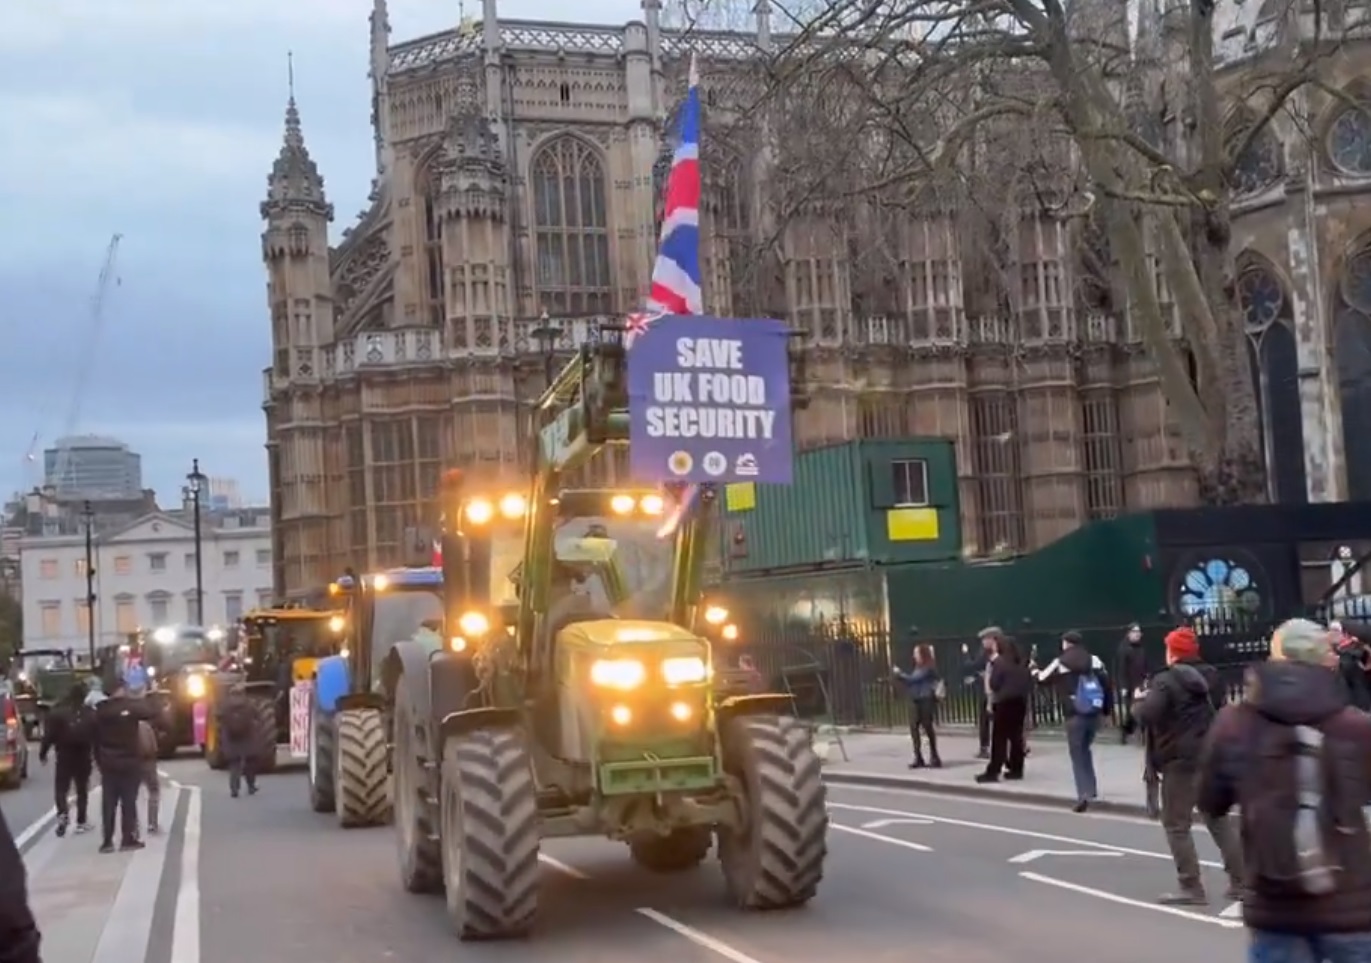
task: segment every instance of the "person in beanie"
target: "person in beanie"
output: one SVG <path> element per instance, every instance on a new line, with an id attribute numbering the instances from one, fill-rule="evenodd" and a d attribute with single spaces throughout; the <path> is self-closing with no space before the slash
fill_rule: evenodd
<path id="1" fill-rule="evenodd" d="M 1198 640 L 1193 630 L 1182 625 L 1165 636 L 1167 668 L 1157 674 L 1133 710 L 1133 716 L 1151 735 L 1152 762 L 1161 777 L 1161 821 L 1178 874 L 1179 890 L 1159 897 L 1163 905 L 1208 905 L 1192 829 L 1203 743 L 1225 698 L 1225 687 L 1216 669 L 1202 661 Z M 1228 902 L 1239 899 L 1244 878 L 1241 848 L 1234 828 L 1226 817 L 1206 818 L 1206 826 L 1220 852 L 1229 882 Z"/>
<path id="2" fill-rule="evenodd" d="M 1074 812 L 1085 812 L 1099 793 L 1093 755 L 1093 745 L 1102 720 L 1108 718 L 1112 708 L 1112 691 L 1108 674 L 1102 661 L 1087 650 L 1081 634 L 1069 630 L 1061 638 L 1061 654 L 1037 674 L 1037 682 L 1054 685 L 1063 715 L 1077 801 L 1073 807 Z"/>
<path id="3" fill-rule="evenodd" d="M 1311 960 L 1344 963 L 1371 959 L 1371 838 L 1362 809 L 1371 799 L 1371 717 L 1350 706 L 1339 679 L 1327 629 L 1303 618 L 1284 622 L 1272 636 L 1270 661 L 1256 666 L 1244 702 L 1223 707 L 1212 727 L 1201 765 L 1197 799 L 1201 814 L 1216 819 L 1239 807 L 1246 868 L 1242 912 L 1249 934 L 1249 961 Z"/>
<path id="4" fill-rule="evenodd" d="M 1126 744 L 1130 736 L 1134 734 L 1136 727 L 1133 712 L 1133 704 L 1136 691 L 1143 687 L 1149 673 L 1140 624 L 1134 623 L 1128 627 L 1115 659 L 1116 704 L 1120 713 L 1119 735 L 1121 744 Z"/>
<path id="5" fill-rule="evenodd" d="M 76 833 L 89 832 L 88 807 L 90 787 L 93 772 L 94 710 L 85 705 L 88 695 L 87 686 L 79 680 L 72 684 L 63 701 L 51 710 L 45 724 L 39 755 L 40 764 L 46 764 L 50 752 L 55 754 L 56 762 L 54 777 L 54 807 L 57 814 L 56 836 L 61 837 L 67 834 L 70 824 L 70 796 L 74 788 L 76 801 Z"/>

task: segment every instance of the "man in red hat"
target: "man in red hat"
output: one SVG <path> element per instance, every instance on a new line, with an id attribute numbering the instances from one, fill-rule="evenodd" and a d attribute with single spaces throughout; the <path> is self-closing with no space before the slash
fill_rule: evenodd
<path id="1" fill-rule="evenodd" d="M 1156 674 L 1134 709 L 1134 719 L 1151 733 L 1152 761 L 1161 776 L 1161 820 L 1178 874 L 1179 891 L 1163 895 L 1159 901 L 1167 905 L 1208 905 L 1192 831 L 1203 745 L 1219 709 L 1226 703 L 1225 687 L 1216 669 L 1202 661 L 1198 640 L 1192 628 L 1180 626 L 1165 637 L 1167 668 Z M 1236 833 L 1226 817 L 1205 818 L 1206 825 L 1220 852 L 1230 884 L 1228 901 L 1240 898 L 1243 875 L 1242 849 Z"/>

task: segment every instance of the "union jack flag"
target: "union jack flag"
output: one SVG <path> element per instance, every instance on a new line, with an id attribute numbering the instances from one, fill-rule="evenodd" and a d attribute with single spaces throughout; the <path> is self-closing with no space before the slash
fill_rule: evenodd
<path id="1" fill-rule="evenodd" d="M 665 203 L 658 251 L 651 278 L 651 288 L 647 303 L 648 311 L 628 316 L 625 334 L 626 348 L 657 319 L 668 314 L 703 314 L 699 246 L 699 211 L 701 195 L 699 156 L 701 113 L 697 64 L 692 55 L 686 98 L 679 112 L 679 138 L 665 188 Z M 657 534 L 661 539 L 672 536 L 700 494 L 700 486 L 691 484 L 685 488 Z"/>

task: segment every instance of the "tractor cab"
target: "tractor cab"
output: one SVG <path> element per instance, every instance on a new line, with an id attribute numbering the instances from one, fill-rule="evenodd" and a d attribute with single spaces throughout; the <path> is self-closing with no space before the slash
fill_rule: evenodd
<path id="1" fill-rule="evenodd" d="M 375 690 L 380 683 L 380 663 L 395 643 L 420 636 L 425 623 L 443 619 L 444 613 L 442 598 L 443 571 L 433 565 L 389 569 L 361 576 L 346 574 L 330 586 L 330 594 L 343 603 L 346 629 L 343 651 L 353 668 L 352 679 L 365 682 L 367 690 Z"/>
<path id="2" fill-rule="evenodd" d="M 283 688 L 313 678 L 317 659 L 346 651 L 346 618 L 341 610 L 322 610 L 281 607 L 254 610 L 241 617 L 240 644 L 236 659 L 248 681 L 277 681 Z"/>
<path id="3" fill-rule="evenodd" d="M 158 737 L 160 755 L 168 759 L 178 748 L 199 745 L 195 723 L 196 705 L 208 696 L 222 656 L 226 634 L 221 628 L 192 625 L 165 625 L 151 631 L 134 633 L 122 658 L 129 671 L 125 678 L 139 673 L 146 679 L 147 693 L 158 709 L 153 724 Z"/>
<path id="4" fill-rule="evenodd" d="M 67 692 L 81 673 L 75 667 L 70 650 L 53 648 L 23 649 L 16 653 L 9 670 L 9 679 L 14 695 L 14 706 L 26 736 L 32 740 L 40 733 L 47 713 Z"/>

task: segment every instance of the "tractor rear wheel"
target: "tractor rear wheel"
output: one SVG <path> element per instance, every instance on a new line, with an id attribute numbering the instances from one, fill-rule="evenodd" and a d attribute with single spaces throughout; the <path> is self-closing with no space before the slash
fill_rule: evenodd
<path id="1" fill-rule="evenodd" d="M 516 729 L 480 730 L 449 738 L 443 748 L 441 816 L 441 853 L 448 911 L 460 940 L 513 938 L 528 934 L 537 912 L 540 834 L 535 785 L 530 756 L 523 732 Z"/>
<path id="2" fill-rule="evenodd" d="M 823 875 L 827 833 L 826 792 L 819 761 L 806 728 L 792 717 L 744 716 L 727 719 L 722 730 L 724 766 L 742 785 L 743 825 L 719 828 L 719 855 L 729 896 L 743 909 L 764 910 L 798 905 L 812 898 Z"/>
<path id="3" fill-rule="evenodd" d="M 415 730 L 416 722 L 414 709 L 409 699 L 401 693 L 396 706 L 394 732 L 393 797 L 399 860 L 403 887 L 411 893 L 433 893 L 442 891 L 443 881 L 440 846 L 433 829 L 429 797 L 425 791 L 426 771 L 420 754 L 421 742 Z"/>
<path id="4" fill-rule="evenodd" d="M 315 813 L 331 813 L 335 811 L 335 760 L 336 756 L 333 720 L 318 710 L 311 696 L 310 717 L 310 739 L 308 753 L 308 782 L 310 805 Z"/>
<path id="5" fill-rule="evenodd" d="M 666 836 L 652 835 L 638 837 L 629 841 L 631 859 L 640 866 L 654 872 L 665 873 L 678 872 L 695 868 L 707 857 L 712 844 L 712 833 L 708 827 L 691 827 L 674 830 Z"/>
<path id="6" fill-rule="evenodd" d="M 391 801 L 389 787 L 389 754 L 384 716 L 380 710 L 367 708 L 342 711 L 335 715 L 335 791 L 337 820 L 344 829 L 383 825 L 391 818 Z"/>
<path id="7" fill-rule="evenodd" d="M 273 772 L 276 768 L 277 760 L 277 742 L 278 730 L 274 694 L 254 694 L 251 699 L 254 714 L 253 745 L 255 751 L 258 774 Z"/>

